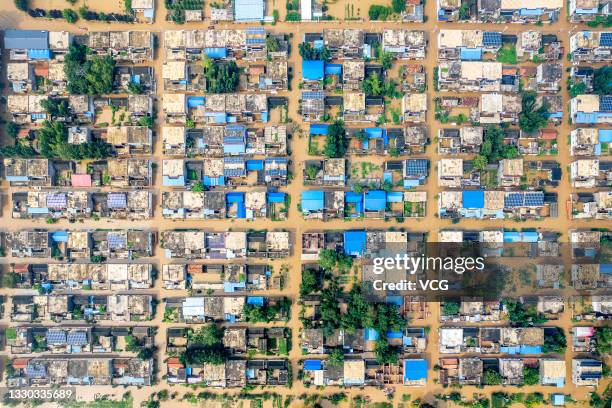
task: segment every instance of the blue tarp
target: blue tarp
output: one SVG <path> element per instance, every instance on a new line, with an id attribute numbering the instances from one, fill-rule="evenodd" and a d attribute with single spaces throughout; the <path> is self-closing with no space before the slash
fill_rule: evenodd
<path id="1" fill-rule="evenodd" d="M 163 176 L 163 185 L 166 186 L 184 186 L 185 184 L 185 180 L 183 176 L 174 178 L 171 178 L 167 176 Z"/>
<path id="2" fill-rule="evenodd" d="M 64 231 L 56 231 L 58 232 L 53 232 L 51 235 L 52 240 L 55 242 L 68 242 L 68 238 L 69 236 L 68 232 Z"/>
<path id="3" fill-rule="evenodd" d="M 329 125 L 323 124 L 311 124 L 310 127 L 310 135 L 316 136 L 321 135 L 327 135 L 328 133 Z"/>
<path id="4" fill-rule="evenodd" d="M 360 214 L 363 212 L 363 202 L 364 202 L 362 193 L 350 192 L 345 192 L 345 204 L 353 204 L 355 208 L 355 213 Z"/>
<path id="5" fill-rule="evenodd" d="M 5 31 L 4 36 L 4 49 L 48 49 L 49 46 L 48 41 L 48 31 L 38 30 L 24 30 L 10 29 Z"/>
<path id="6" fill-rule="evenodd" d="M 599 269 L 601 274 L 605 274 L 607 275 L 612 274 L 612 264 L 600 264 L 600 269 Z"/>
<path id="7" fill-rule="evenodd" d="M 386 192 L 383 190 L 371 190 L 365 193 L 364 202 L 364 207 L 366 211 L 383 211 L 386 207 Z"/>
<path id="8" fill-rule="evenodd" d="M 228 204 L 237 203 L 243 203 L 245 198 L 245 194 L 241 192 L 231 192 L 226 194 L 226 200 Z"/>
<path id="9" fill-rule="evenodd" d="M 187 101 L 187 106 L 190 108 L 194 108 L 202 106 L 204 106 L 205 102 L 205 98 L 202 96 L 188 96 Z"/>
<path id="10" fill-rule="evenodd" d="M 521 16 L 538 16 L 542 14 L 543 13 L 543 9 L 539 8 L 537 9 L 520 9 L 519 14 Z"/>
<path id="11" fill-rule="evenodd" d="M 399 339 L 403 338 L 403 334 L 402 332 L 388 331 L 387 332 L 387 338 L 392 339 Z"/>
<path id="12" fill-rule="evenodd" d="M 324 65 L 325 65 L 324 61 L 316 60 L 303 60 L 302 63 L 302 78 L 306 80 L 310 80 L 315 81 L 322 80 L 324 76 Z"/>
<path id="13" fill-rule="evenodd" d="M 322 370 L 322 364 L 321 360 L 304 360 L 304 370 L 308 370 L 313 371 L 318 370 Z"/>
<path id="14" fill-rule="evenodd" d="M 263 306 L 264 304 L 264 297 L 260 296 L 248 296 L 246 300 L 246 303 L 249 305 Z"/>
<path id="15" fill-rule="evenodd" d="M 359 256 L 363 254 L 365 250 L 366 244 L 366 230 L 351 230 L 344 232 L 344 253 L 348 255 Z"/>
<path id="16" fill-rule="evenodd" d="M 340 64 L 325 64 L 325 75 L 330 75 L 341 76 L 342 74 L 342 65 Z"/>
<path id="17" fill-rule="evenodd" d="M 364 330 L 364 340 L 367 341 L 375 341 L 379 340 L 380 337 L 378 331 L 372 328 L 367 328 L 365 329 Z"/>
<path id="18" fill-rule="evenodd" d="M 482 49 L 480 48 L 475 48 L 461 47 L 460 52 L 460 59 L 462 60 L 473 61 L 477 61 L 482 59 Z"/>
<path id="19" fill-rule="evenodd" d="M 600 143 L 612 143 L 612 129 L 599 129 L 598 134 L 598 138 Z"/>
<path id="20" fill-rule="evenodd" d="M 575 116 L 575 123 L 578 124 L 593 124 L 597 123 L 598 115 L 597 111 L 593 113 L 577 112 Z"/>
<path id="21" fill-rule="evenodd" d="M 302 193 L 301 200 L 301 207 L 303 212 L 307 212 L 320 211 L 324 209 L 324 192 L 319 190 L 303 191 Z"/>
<path id="22" fill-rule="evenodd" d="M 539 239 L 539 234 L 535 231 L 518 232 L 514 231 L 505 231 L 503 234 L 503 241 L 507 243 L 514 243 L 518 242 L 529 243 L 536 243 Z"/>
<path id="23" fill-rule="evenodd" d="M 403 202 L 404 193 L 397 191 L 387 192 L 387 202 L 392 203 L 399 203 Z"/>
<path id="24" fill-rule="evenodd" d="M 246 163 L 246 170 L 249 171 L 259 171 L 264 169 L 264 161 L 262 160 L 247 160 Z"/>
<path id="25" fill-rule="evenodd" d="M 51 57 L 51 51 L 47 49 L 31 49 L 29 50 L 28 51 L 28 58 L 32 60 L 43 60 L 50 59 Z"/>
<path id="26" fill-rule="evenodd" d="M 479 209 L 484 208 L 484 190 L 468 190 L 463 192 L 463 208 L 474 208 Z"/>
<path id="27" fill-rule="evenodd" d="M 271 192 L 273 193 L 268 193 L 267 199 L 268 203 L 284 203 L 285 201 L 286 194 L 282 192 Z"/>
<path id="28" fill-rule="evenodd" d="M 404 362 L 404 382 L 409 382 L 423 380 L 427 378 L 427 361 L 423 359 L 406 359 Z"/>
<path id="29" fill-rule="evenodd" d="M 564 406 L 565 404 L 565 395 L 561 394 L 553 394 L 552 397 L 552 405 L 555 406 Z"/>
<path id="30" fill-rule="evenodd" d="M 228 48 L 220 47 L 208 47 L 210 48 L 205 48 L 204 53 L 209 57 L 215 59 L 222 58 L 226 58 L 228 54 L 227 49 Z"/>
<path id="31" fill-rule="evenodd" d="M 386 298 L 386 303 L 389 304 L 393 304 L 399 307 L 403 305 L 403 297 L 399 295 L 388 295 Z"/>

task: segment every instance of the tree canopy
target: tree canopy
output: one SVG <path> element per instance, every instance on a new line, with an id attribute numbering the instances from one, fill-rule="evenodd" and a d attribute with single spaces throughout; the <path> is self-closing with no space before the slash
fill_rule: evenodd
<path id="1" fill-rule="evenodd" d="M 204 70 L 204 74 L 206 78 L 206 86 L 207 92 L 216 93 L 231 93 L 236 91 L 239 84 L 240 70 L 236 63 L 233 61 L 226 63 L 216 64 L 211 58 L 206 58 L 203 63 Z"/>
<path id="2" fill-rule="evenodd" d="M 88 50 L 85 45 L 75 44 L 70 46 L 69 51 L 64 60 L 64 71 L 67 81 L 67 89 L 70 94 L 101 95 L 112 93 L 113 75 L 115 62 L 111 56 L 87 56 Z"/>
<path id="3" fill-rule="evenodd" d="M 331 53 L 329 49 L 324 46 L 320 48 L 314 48 L 311 44 L 306 42 L 299 43 L 299 53 L 303 60 L 320 60 L 327 61 L 331 59 Z"/>
<path id="4" fill-rule="evenodd" d="M 329 158 L 339 158 L 344 157 L 348 147 L 348 140 L 346 136 L 346 131 L 344 127 L 344 123 L 340 120 L 336 120 L 333 124 L 329 126 L 324 147 L 324 155 Z"/>
<path id="5" fill-rule="evenodd" d="M 522 98 L 522 110 L 519 116 L 519 127 L 526 132 L 534 132 L 546 126 L 548 122 L 547 115 L 549 107 L 545 102 L 540 107 L 536 108 L 536 92 L 524 92 Z"/>
<path id="6" fill-rule="evenodd" d="M 42 128 L 38 132 L 38 139 L 40 154 L 47 158 L 56 158 L 68 160 L 102 159 L 110 156 L 110 145 L 100 141 L 96 141 L 80 144 L 70 144 L 67 142 L 68 138 L 67 128 L 63 122 L 54 121 L 52 122 L 47 120 L 43 124 Z"/>

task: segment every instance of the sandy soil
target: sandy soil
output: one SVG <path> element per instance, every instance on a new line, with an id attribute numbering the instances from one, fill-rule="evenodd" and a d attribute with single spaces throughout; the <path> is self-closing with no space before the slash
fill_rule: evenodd
<path id="1" fill-rule="evenodd" d="M 427 217 L 397 225 L 395 221 L 370 220 L 346 222 L 341 220 L 324 223 L 317 221 L 304 221 L 296 208 L 303 186 L 302 181 L 302 162 L 308 158 L 307 137 L 294 137 L 291 142 L 294 181 L 284 190 L 292 196 L 292 207 L 287 221 L 271 223 L 267 220 L 251 222 L 235 221 L 230 224 L 231 228 L 283 228 L 292 231 L 295 245 L 291 258 L 273 262 L 275 271 L 279 271 L 282 264 L 290 265 L 288 286 L 281 292 L 267 291 L 267 295 L 284 294 L 296 301 L 299 293 L 300 271 L 301 233 L 308 230 L 325 229 L 374 228 L 385 229 L 396 226 L 429 233 L 429 239 L 434 241 L 438 230 L 452 225 L 449 220 L 441 220 L 435 216 L 437 209 L 435 196 L 439 191 L 436 181 L 435 165 L 439 157 L 435 145 L 430 145 L 424 157 L 431 159 L 432 169 L 428 184 L 424 188 L 428 193 Z M 301 65 L 297 47 L 304 33 L 320 30 L 324 27 L 357 27 L 373 31 L 389 27 L 407 27 L 426 30 L 429 34 L 428 58 L 423 62 L 427 70 L 429 110 L 427 120 L 432 141 L 441 125 L 434 120 L 432 74 L 436 61 L 436 34 L 440 28 L 467 28 L 468 24 L 441 24 L 435 21 L 435 1 L 426 1 L 426 14 L 430 18 L 425 24 L 375 23 L 370 22 L 280 23 L 265 28 L 275 31 L 293 34 L 290 64 L 293 69 L 293 91 L 280 93 L 290 98 L 290 118 L 304 129 L 308 129 L 296 112 L 299 95 L 297 83 L 301 77 Z M 65 23 L 31 19 L 15 9 L 11 0 L 0 0 L 0 29 L 13 28 L 68 30 L 81 34 L 87 31 L 128 29 L 160 31 L 181 28 L 190 29 L 207 27 L 208 23 L 191 23 L 178 27 L 164 21 L 165 12 L 162 0 L 157 2 L 157 22 L 152 26 L 144 24 L 116 25 L 97 23 L 70 25 Z M 561 186 L 555 190 L 559 193 L 559 218 L 528 222 L 464 220 L 455 228 L 472 229 L 497 228 L 526 228 L 553 229 L 563 233 L 562 240 L 567 240 L 567 230 L 574 228 L 589 228 L 602 225 L 594 222 L 570 220 L 564 204 L 571 190 L 565 174 Z M 224 230 L 229 227 L 226 221 L 169 221 L 162 219 L 160 210 L 156 207 L 155 218 L 137 223 L 126 221 L 87 221 L 73 225 L 63 221 L 51 226 L 55 228 L 145 228 L 161 231 L 176 228 L 201 228 Z M 562 389 L 539 387 L 510 388 L 506 387 L 488 387 L 484 390 L 473 387 L 464 387 L 460 391 L 469 398 L 474 393 L 488 393 L 499 390 L 520 392 L 541 391 L 547 396 L 553 392 L 561 391 L 578 400 L 584 400 L 590 390 L 571 385 L 571 362 L 573 352 L 566 353 L 568 385 Z M 160 378 L 165 374 L 164 361 L 163 351 L 158 357 L 159 385 L 131 390 L 137 406 L 156 390 L 169 389 L 182 395 L 190 389 L 180 386 L 170 387 Z M 427 387 L 419 388 L 397 387 L 395 402 L 399 402 L 402 394 L 411 394 L 412 398 L 432 399 L 433 394 L 446 391 L 436 383 L 436 373 L 430 369 Z M 438 306 L 431 303 L 428 318 L 413 325 L 432 327 L 427 354 L 431 368 L 438 358 L 437 346 Z M 3 184 L 3 216 L 0 223 L 5 231 L 36 227 L 45 229 L 44 221 L 36 223 L 26 220 L 10 220 L 9 190 Z M 290 354 L 294 370 L 293 378 L 297 378 L 297 361 L 303 357 L 299 348 L 300 326 L 297 307 L 293 307 L 291 319 L 287 325 L 293 330 L 293 348 Z M 565 141 L 570 129 L 566 118 L 559 128 L 559 154 L 556 158 L 564 170 L 570 160 L 568 146 Z M 319 393 L 347 392 L 350 396 L 367 395 L 374 401 L 386 401 L 382 391 L 374 388 L 342 390 L 334 387 L 329 387 Z M 559 35 L 568 49 L 568 36 L 579 27 L 567 25 L 564 12 L 559 22 L 540 29 Z M 119 396 L 126 390 L 112 387 L 83 387 L 79 391 L 82 399 L 89 400 L 100 394 Z M 161 322 L 164 302 L 160 302 L 155 320 L 146 324 L 159 327 L 156 343 L 160 351 L 165 349 L 165 324 Z M 293 388 L 270 388 L 269 390 L 285 395 L 299 395 L 305 392 L 312 392 L 295 379 Z M 120 2 L 114 1 L 91 3 L 89 7 L 98 11 L 121 11 Z M 517 24 L 506 27 L 497 25 L 473 24 L 474 28 L 515 32 L 525 29 Z M 162 91 L 161 68 L 164 55 L 159 55 L 152 63 L 155 69 L 160 95 Z M 571 325 L 569 307 L 555 325 L 563 327 L 568 338 Z M 160 299 L 181 294 L 162 289 L 159 281 L 152 292 Z M 344 17 L 344 0 L 330 5 L 330 15 Z M 161 143 L 157 137 L 153 160 L 160 163 L 162 159 Z M 149 260 L 159 265 L 164 262 L 162 249 L 157 248 L 155 257 Z M 159 170 L 156 174 L 154 193 L 159 197 L 162 190 Z M 47 6 L 51 3 L 60 7 L 64 0 L 34 0 Z M 370 2 L 358 3 L 362 16 L 366 16 Z M 269 8 L 277 8 L 283 17 L 285 10 L 281 0 L 276 0 L 277 5 Z M 186 403 L 163 403 L 164 407 L 192 406 Z M 563 85 L 567 75 L 565 69 L 571 64 L 564 58 Z M 295 401 L 291 407 L 303 407 L 301 401 Z M 217 407 L 207 401 L 201 407 Z M 214 390 L 220 392 L 236 393 L 236 390 Z M 9 324 L 6 314 L 1 324 Z M 568 96 L 565 89 L 562 94 L 567 102 Z M 232 25 L 219 23 L 219 28 Z M 10 258 L 4 258 L 2 262 L 12 262 Z M 2 290 L 3 295 L 15 292 Z M 163 122 L 159 114 L 158 126 Z"/>

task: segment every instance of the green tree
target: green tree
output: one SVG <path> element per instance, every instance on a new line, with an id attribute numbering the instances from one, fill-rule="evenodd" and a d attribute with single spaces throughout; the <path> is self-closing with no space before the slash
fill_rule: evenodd
<path id="1" fill-rule="evenodd" d="M 223 329 L 213 323 L 201 327 L 193 331 L 189 336 L 189 341 L 194 344 L 206 346 L 212 346 L 217 345 L 222 343 L 223 335 Z"/>
<path id="2" fill-rule="evenodd" d="M 406 0 L 392 0 L 392 8 L 395 13 L 401 13 L 405 11 L 406 7 Z"/>
<path id="3" fill-rule="evenodd" d="M 380 340 L 376 342 L 375 349 L 375 356 L 378 363 L 383 364 L 397 364 L 399 357 L 399 353 L 396 347 L 392 347 L 384 340 Z"/>
<path id="4" fill-rule="evenodd" d="M 329 357 L 327 361 L 327 364 L 331 366 L 340 366 L 343 364 L 344 360 L 344 354 L 342 350 L 342 349 L 335 348 L 329 353 Z"/>
<path id="5" fill-rule="evenodd" d="M 23 11 L 27 11 L 29 7 L 29 3 L 28 0 L 14 0 L 14 4 L 17 9 Z"/>
<path id="6" fill-rule="evenodd" d="M 78 20 L 78 16 L 76 12 L 74 10 L 70 9 L 63 9 L 62 14 L 63 18 L 69 23 L 73 24 L 77 22 Z"/>
<path id="7" fill-rule="evenodd" d="M 382 64 L 383 69 L 388 70 L 392 67 L 393 56 L 390 52 L 384 51 L 383 51 L 380 58 L 381 66 Z"/>
<path id="8" fill-rule="evenodd" d="M 8 122 L 5 126 L 5 131 L 7 135 L 11 138 L 15 139 L 18 135 L 20 130 L 20 126 L 14 122 Z"/>
<path id="9" fill-rule="evenodd" d="M 585 83 L 581 82 L 579 83 L 570 85 L 568 91 L 570 98 L 573 98 L 586 92 L 586 87 Z"/>
<path id="10" fill-rule="evenodd" d="M 206 78 L 206 84 L 207 92 L 214 93 L 232 93 L 236 91 L 239 84 L 240 70 L 236 63 L 233 61 L 226 63 L 213 63 L 212 59 L 208 59 L 203 63 L 204 71 L 204 75 Z"/>
<path id="11" fill-rule="evenodd" d="M 475 169 L 480 170 L 484 170 L 488 164 L 488 160 L 486 156 L 482 155 L 478 155 L 474 158 L 473 163 L 473 165 Z"/>
<path id="12" fill-rule="evenodd" d="M 311 44 L 306 42 L 303 42 L 298 45 L 300 55 L 303 60 L 318 60 L 329 61 L 331 58 L 331 53 L 329 49 L 324 46 L 320 48 L 314 48 Z"/>
<path id="13" fill-rule="evenodd" d="M 548 122 L 547 115 L 549 106 L 544 102 L 539 108 L 535 109 L 536 99 L 536 92 L 524 92 L 522 98 L 522 110 L 519 116 L 519 127 L 526 132 L 534 132 L 546 126 Z"/>
<path id="14" fill-rule="evenodd" d="M 301 282 L 300 291 L 302 295 L 306 295 L 316 291 L 319 289 L 319 279 L 317 271 L 312 269 L 304 269 L 302 273 L 302 278 Z"/>
<path id="15" fill-rule="evenodd" d="M 535 385 L 539 384 L 540 378 L 539 370 L 531 367 L 524 367 L 523 372 L 523 380 L 525 385 Z"/>
<path id="16" fill-rule="evenodd" d="M 500 374 L 496 371 L 488 369 L 484 371 L 483 381 L 485 385 L 500 385 L 502 382 L 502 378 Z"/>
<path id="17" fill-rule="evenodd" d="M 383 84 L 380 80 L 376 72 L 372 72 L 362 83 L 362 89 L 366 95 L 370 95 L 377 96 L 381 95 L 383 91 Z"/>
<path id="18" fill-rule="evenodd" d="M 324 148 L 324 155 L 329 158 L 340 158 L 344 156 L 348 147 L 348 140 L 346 135 L 346 131 L 344 127 L 344 123 L 340 120 L 336 120 L 333 124 L 329 126 Z"/>

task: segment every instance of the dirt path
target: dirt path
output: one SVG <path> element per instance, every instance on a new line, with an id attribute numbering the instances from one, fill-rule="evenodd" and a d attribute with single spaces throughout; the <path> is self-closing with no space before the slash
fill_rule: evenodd
<path id="1" fill-rule="evenodd" d="M 155 215 L 151 220 L 139 222 L 119 221 L 88 221 L 71 225 L 64 221 L 54 224 L 51 228 L 142 228 L 160 231 L 176 228 L 204 228 L 213 230 L 260 228 L 286 229 L 292 231 L 294 244 L 292 256 L 286 259 L 272 262 L 275 271 L 279 271 L 283 263 L 291 266 L 288 285 L 281 291 L 265 291 L 266 295 L 286 295 L 297 301 L 299 292 L 300 274 L 301 233 L 308 230 L 361 228 L 386 229 L 395 226 L 429 233 L 428 241 L 435 241 L 439 230 L 452 227 L 464 229 L 509 228 L 534 228 L 551 229 L 563 233 L 562 240 L 567 240 L 567 231 L 574 228 L 589 228 L 600 225 L 589 221 L 576 222 L 569 220 L 565 203 L 571 191 L 566 173 L 562 178 L 560 186 L 556 190 L 559 195 L 559 217 L 543 221 L 529 221 L 518 224 L 512 221 L 464 220 L 457 226 L 436 217 L 437 201 L 433 198 L 440 192 L 436 180 L 436 164 L 440 157 L 435 144 L 429 145 L 424 156 L 431 161 L 431 171 L 428 184 L 423 188 L 429 193 L 426 218 L 400 224 L 378 220 L 350 221 L 338 220 L 326 222 L 304 221 L 296 208 L 303 186 L 302 172 L 304 160 L 308 159 L 307 138 L 308 127 L 297 113 L 299 94 L 297 85 L 301 77 L 301 61 L 297 49 L 304 33 L 320 31 L 324 27 L 355 27 L 378 32 L 387 27 L 405 27 L 425 30 L 429 35 L 427 58 L 423 63 L 427 69 L 428 91 L 428 104 L 427 123 L 432 141 L 441 125 L 434 119 L 434 98 L 438 95 L 434 90 L 432 79 L 433 68 L 437 65 L 437 32 L 443 28 L 473 28 L 504 31 L 508 33 L 519 32 L 526 27 L 518 25 L 467 24 L 455 23 L 441 24 L 436 21 L 436 2 L 427 0 L 425 14 L 429 20 L 422 24 L 357 22 L 288 23 L 280 22 L 273 26 L 267 25 L 266 29 L 276 32 L 293 34 L 289 66 L 293 68 L 292 91 L 278 93 L 289 98 L 289 113 L 292 120 L 300 126 L 303 136 L 294 136 L 290 143 L 294 178 L 288 187 L 281 189 L 292 196 L 292 205 L 287 221 L 272 222 L 268 220 L 244 221 L 170 221 L 162 218 L 159 206 L 155 207 Z M 164 21 L 165 12 L 164 1 L 157 0 L 156 21 L 155 25 L 141 24 L 122 25 L 79 21 L 76 25 L 30 18 L 15 9 L 11 0 L 0 0 L 0 29 L 10 28 L 66 30 L 81 34 L 99 30 L 151 30 L 157 33 L 170 29 L 205 29 L 209 22 L 193 23 L 177 26 Z M 430 367 L 427 387 L 421 388 L 397 387 L 395 402 L 399 402 L 402 394 L 407 393 L 414 398 L 429 397 L 445 390 L 436 383 L 437 374 L 431 368 L 438 358 L 437 331 L 439 324 L 439 308 L 434 303 L 430 306 L 431 316 L 417 324 L 431 327 L 427 351 Z M 574 399 L 585 400 L 588 389 L 574 387 L 571 382 L 571 359 L 574 353 L 567 351 L 567 386 L 561 390 L 544 387 L 522 387 L 519 392 L 541 391 L 546 395 L 556 391 L 571 394 Z M 158 377 L 165 375 L 165 330 L 169 325 L 162 322 L 164 302 L 160 302 L 155 319 L 145 324 L 158 327 L 156 343 L 161 353 L 158 357 Z M 3 230 L 15 230 L 36 227 L 47 227 L 42 220 L 34 224 L 29 220 L 11 220 L 8 190 L 4 188 L 2 197 L 4 205 L 1 224 Z M 293 307 L 291 318 L 287 326 L 292 329 L 293 336 L 290 356 L 294 369 L 293 379 L 297 378 L 297 361 L 303 357 L 299 345 L 300 324 L 297 307 Z M 571 129 L 567 123 L 567 110 L 559 128 L 559 155 L 551 158 L 559 161 L 564 173 L 570 161 L 569 147 L 565 141 Z M 567 24 L 564 10 L 559 22 L 542 28 L 542 32 L 556 33 L 563 42 L 567 51 L 569 34 L 577 30 L 578 26 Z M 191 390 L 183 386 L 168 387 L 164 380 L 160 380 L 157 386 L 131 390 L 137 405 L 156 390 L 169 388 L 182 394 Z M 157 77 L 157 112 L 161 111 L 159 102 L 163 89 L 161 70 L 164 58 L 163 48 L 159 46 L 156 58 L 152 63 Z M 83 399 L 91 399 L 97 394 L 121 395 L 125 390 L 108 387 L 83 387 L 82 394 Z M 368 395 L 375 401 L 386 401 L 381 390 L 371 387 L 364 389 L 344 389 L 350 395 Z M 269 390 L 285 395 L 299 395 L 305 392 L 314 392 L 295 380 L 292 389 L 274 388 Z M 155 294 L 158 299 L 181 295 L 180 291 L 169 291 L 162 289 L 159 277 L 154 289 L 145 292 Z M 563 328 L 569 341 L 571 328 L 570 311 L 566 306 L 566 312 L 554 324 Z M 460 392 L 469 397 L 473 394 L 508 389 L 508 387 L 488 387 L 484 390 L 473 387 L 463 387 Z M 159 204 L 161 191 L 161 166 L 157 168 L 153 191 Z M 564 68 L 562 94 L 566 103 L 569 98 L 564 86 L 570 64 L 565 58 L 561 62 Z M 152 159 L 160 164 L 163 157 L 160 138 L 156 137 L 156 145 Z M 154 257 L 150 259 L 161 271 L 161 264 L 168 261 L 163 258 L 163 251 L 157 247 Z M 340 391 L 335 387 L 329 387 L 316 393 L 331 393 Z M 191 406 L 191 404 L 172 402 L 171 407 Z M 365 6 L 360 6 L 360 16 L 368 15 Z M 157 128 L 163 123 L 163 114 L 158 114 Z M 217 24 L 218 27 L 245 26 L 236 24 Z M 2 290 L 2 294 L 13 294 L 18 291 Z M 1 324 L 9 324 L 6 312 Z M 237 392 L 234 390 L 215 390 L 215 392 Z M 100 325 L 117 325 L 113 321 Z M 213 403 L 206 403 L 201 406 L 212 407 Z M 297 400 L 292 406 L 302 406 Z M 285 6 L 279 2 L 278 10 Z M 10 257 L 2 262 L 11 262 Z M 111 7 L 116 8 L 114 0 Z"/>

